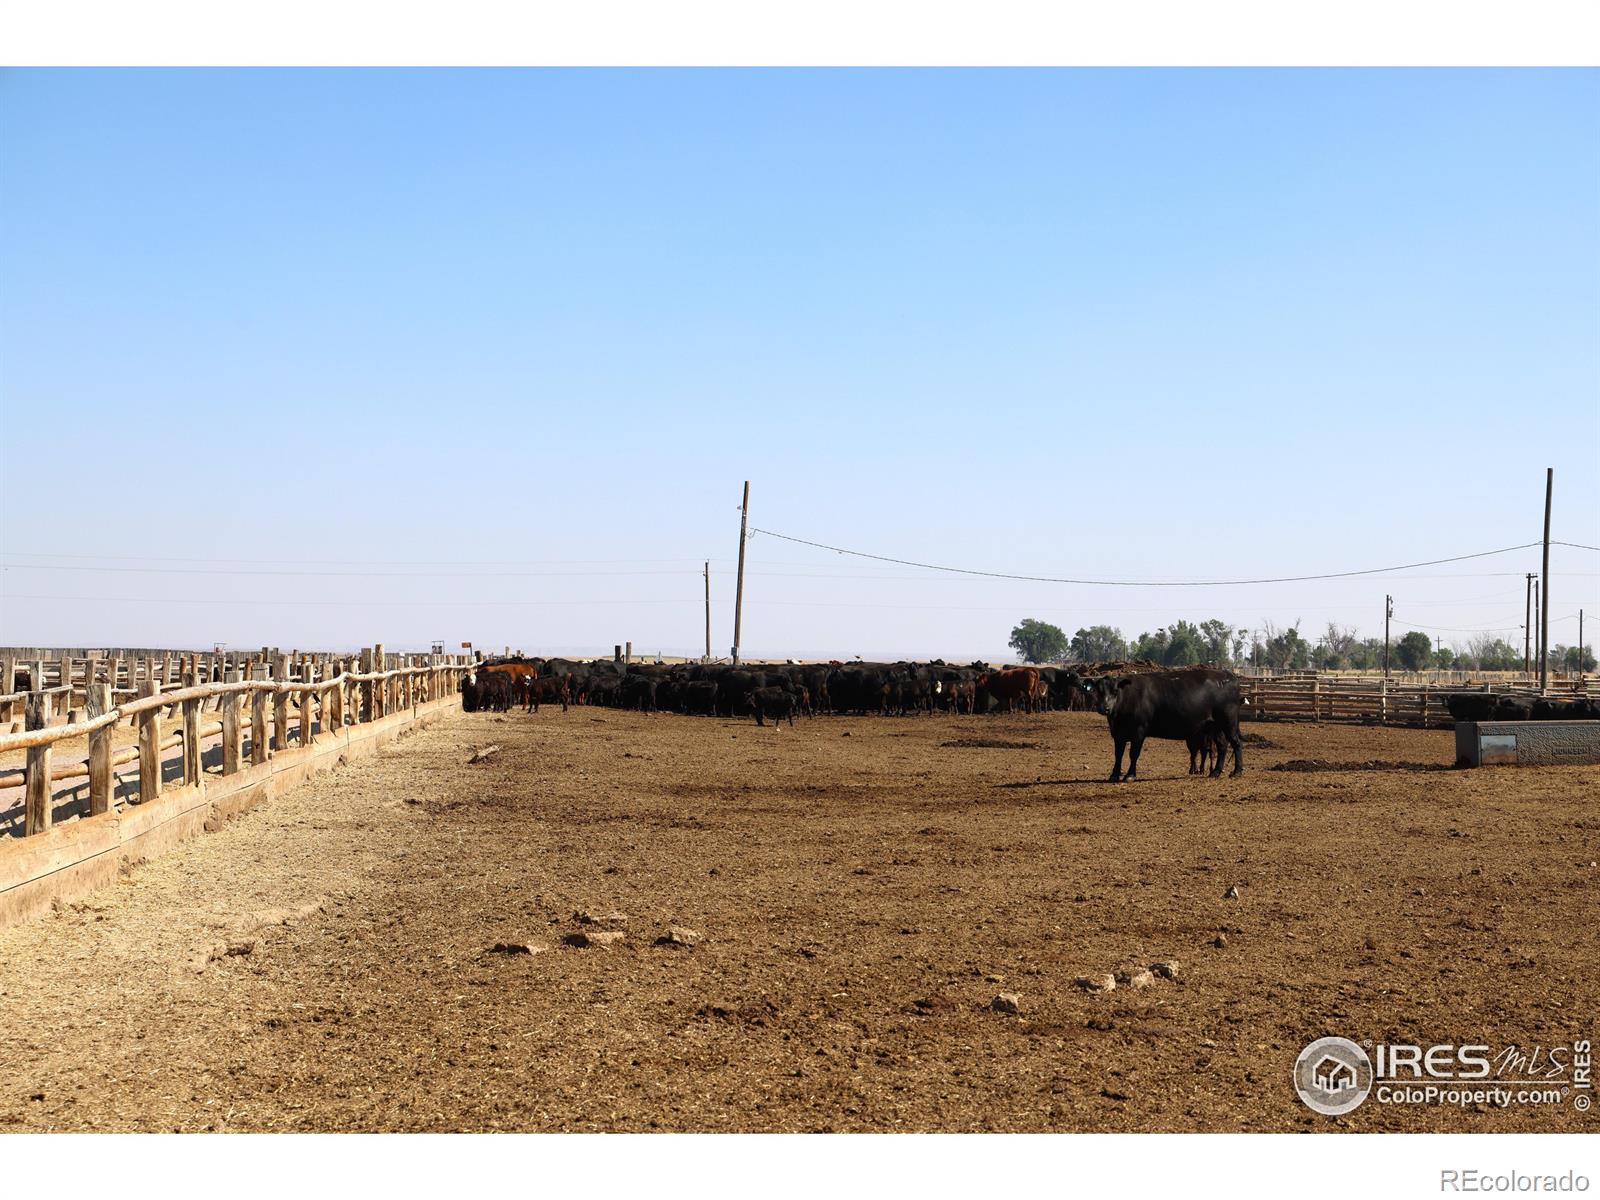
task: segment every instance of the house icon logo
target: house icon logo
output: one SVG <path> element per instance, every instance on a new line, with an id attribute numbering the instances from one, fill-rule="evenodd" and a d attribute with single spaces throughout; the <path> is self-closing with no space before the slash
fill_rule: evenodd
<path id="1" fill-rule="evenodd" d="M 1351 1112 L 1365 1100 L 1372 1087 L 1373 1071 L 1371 1061 L 1360 1045 L 1341 1037 L 1325 1037 L 1312 1042 L 1301 1052 L 1294 1066 L 1293 1079 L 1296 1090 L 1303 1102 L 1314 1111 L 1324 1115 L 1335 1116 Z"/>

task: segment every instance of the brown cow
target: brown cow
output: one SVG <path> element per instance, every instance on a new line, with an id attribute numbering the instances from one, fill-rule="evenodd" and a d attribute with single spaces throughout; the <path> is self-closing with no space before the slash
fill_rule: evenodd
<path id="1" fill-rule="evenodd" d="M 1018 667 L 982 674 L 976 680 L 976 691 L 991 696 L 1010 713 L 1020 705 L 1025 711 L 1032 711 L 1033 699 L 1040 686 L 1039 671 L 1030 667 Z"/>

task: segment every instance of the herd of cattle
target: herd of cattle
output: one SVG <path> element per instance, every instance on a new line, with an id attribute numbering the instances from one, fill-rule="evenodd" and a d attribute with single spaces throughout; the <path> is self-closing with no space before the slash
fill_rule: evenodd
<path id="1" fill-rule="evenodd" d="M 519 705 L 535 713 L 543 704 L 591 705 L 725 717 L 753 716 L 758 725 L 820 714 L 918 715 L 940 711 L 958 715 L 1059 709 L 1096 711 L 1106 716 L 1116 753 L 1110 780 L 1134 779 L 1143 743 L 1148 737 L 1184 741 L 1190 753 L 1190 772 L 1220 776 L 1231 750 L 1234 776 L 1242 772 L 1240 713 L 1248 704 L 1233 673 L 1210 667 L 1162 669 L 1148 663 L 1107 663 L 1078 668 L 955 666 L 941 661 L 884 663 L 852 662 L 770 665 L 685 664 L 672 665 L 518 657 L 481 663 L 461 683 L 465 711 L 505 712 Z M 1569 700 L 1509 694 L 1457 693 L 1446 700 L 1452 716 L 1460 721 L 1600 719 L 1600 702 L 1581 697 Z"/>
<path id="2" fill-rule="evenodd" d="M 505 712 L 518 705 L 533 713 L 543 704 L 578 704 L 729 717 L 754 716 L 758 725 L 820 714 L 916 715 L 941 711 L 956 714 L 1074 709 L 1099 711 L 1108 717 L 1116 753 L 1112 781 L 1121 780 L 1124 751 L 1130 753 L 1126 777 L 1133 779 L 1143 741 L 1148 737 L 1183 740 L 1191 753 L 1190 773 L 1201 773 L 1212 759 L 1211 776 L 1220 776 L 1229 750 L 1233 751 L 1235 776 L 1243 771 L 1238 720 L 1243 702 L 1236 678 L 1229 672 L 1208 668 L 1173 670 L 1125 669 L 1123 664 L 1103 664 L 1081 670 L 1045 667 L 992 668 L 986 664 L 832 662 L 738 667 L 722 664 L 662 665 L 517 657 L 483 663 L 461 681 L 465 711 Z"/>
<path id="3" fill-rule="evenodd" d="M 1458 721 L 1584 720 L 1600 720 L 1600 701 L 1586 697 L 1563 698 L 1534 696 L 1523 694 L 1457 693 L 1447 698 L 1446 704 L 1452 718 Z"/>
<path id="4" fill-rule="evenodd" d="M 1084 674 L 1050 667 L 992 668 L 982 663 L 954 667 L 943 662 L 789 664 L 734 667 L 724 664 L 667 665 L 529 658 L 485 662 L 462 683 L 466 709 L 505 711 L 518 704 L 534 712 L 543 703 L 581 704 L 728 717 L 753 714 L 760 722 L 821 714 L 914 715 L 939 711 L 961 714 L 1093 707 L 1081 685 Z"/>

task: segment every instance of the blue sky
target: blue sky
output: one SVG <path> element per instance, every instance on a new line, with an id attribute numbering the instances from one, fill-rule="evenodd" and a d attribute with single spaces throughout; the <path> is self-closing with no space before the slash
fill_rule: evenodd
<path id="1" fill-rule="evenodd" d="M 1031 574 L 1172 580 L 1314 573 L 1445 557 L 1537 539 L 1545 466 L 1556 468 L 1556 538 L 1600 545 L 1600 73 L 1589 71 L 660 70 L 16 71 L 0 73 L 0 558 L 0 641 L 14 644 L 403 645 L 439 638 L 552 649 L 698 651 L 703 633 L 699 563 L 712 559 L 716 649 L 728 648 L 739 487 L 750 478 L 754 525 L 896 557 Z M 1004 655 L 1008 629 L 1022 616 L 1136 632 L 1181 618 L 1380 629 L 1385 591 L 1401 616 L 1457 643 L 1492 625 L 1515 637 L 1534 550 L 1380 579 L 1234 588 L 1101 589 L 936 576 L 754 538 L 743 638 L 746 654 Z M 1600 554 L 1558 548 L 1551 642 L 1573 641 L 1577 607 L 1600 619 Z"/>

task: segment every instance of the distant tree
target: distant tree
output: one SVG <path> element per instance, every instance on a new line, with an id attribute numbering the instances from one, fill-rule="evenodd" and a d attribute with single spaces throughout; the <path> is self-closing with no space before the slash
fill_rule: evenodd
<path id="1" fill-rule="evenodd" d="M 1070 658 L 1077 662 L 1101 662 L 1122 660 L 1128 657 L 1128 646 L 1120 631 L 1105 625 L 1098 625 L 1087 629 L 1081 628 L 1071 638 L 1069 649 Z"/>
<path id="2" fill-rule="evenodd" d="M 1353 629 L 1342 628 L 1335 623 L 1329 622 L 1325 632 L 1317 647 L 1314 657 L 1320 667 L 1328 669 L 1340 669 L 1349 662 L 1350 656 L 1357 643 L 1357 638 Z"/>
<path id="3" fill-rule="evenodd" d="M 1198 630 L 1204 646 L 1204 660 L 1211 663 L 1226 664 L 1232 661 L 1229 654 L 1230 644 L 1236 635 L 1233 628 L 1220 620 L 1213 618 L 1200 623 Z"/>
<path id="4" fill-rule="evenodd" d="M 1248 631 L 1244 629 L 1237 629 L 1232 636 L 1232 653 L 1230 662 L 1238 663 L 1244 659 L 1246 645 L 1249 638 Z"/>
<path id="5" fill-rule="evenodd" d="M 1414 630 L 1407 633 L 1394 647 L 1394 655 L 1400 666 L 1407 671 L 1419 671 L 1431 661 L 1433 654 L 1433 641 L 1427 634 Z"/>
<path id="6" fill-rule="evenodd" d="M 1130 647 L 1130 655 L 1137 659 L 1143 659 L 1159 663 L 1163 662 L 1167 651 L 1168 635 L 1165 628 L 1152 632 L 1141 633 L 1139 637 Z"/>
<path id="7" fill-rule="evenodd" d="M 1199 628 L 1189 622 L 1180 620 L 1167 628 L 1167 645 L 1161 661 L 1165 666 L 1174 667 L 1194 665 L 1204 661 L 1207 653 L 1207 644 Z"/>
<path id="8" fill-rule="evenodd" d="M 1279 628 L 1270 620 L 1263 623 L 1260 661 L 1262 665 L 1277 669 L 1303 669 L 1310 664 L 1310 646 L 1299 633 L 1298 622 L 1288 628 Z"/>
<path id="9" fill-rule="evenodd" d="M 1025 662 L 1036 663 L 1061 660 L 1065 657 L 1069 644 L 1068 638 L 1060 628 L 1048 623 L 1029 618 L 1024 620 L 1012 630 L 1009 644 Z"/>
<path id="10" fill-rule="evenodd" d="M 1440 648 L 1435 651 L 1432 664 L 1436 669 L 1447 670 L 1455 667 L 1457 660 L 1457 652 L 1452 648 Z"/>
<path id="11" fill-rule="evenodd" d="M 1376 669 L 1382 665 L 1383 642 L 1379 638 L 1366 638 L 1353 644 L 1347 653 L 1346 660 L 1352 669 L 1366 671 Z"/>
<path id="12" fill-rule="evenodd" d="M 1310 656 L 1313 664 L 1318 668 L 1324 670 L 1340 670 L 1346 665 L 1346 658 L 1325 642 L 1319 642 L 1313 649 Z"/>
<path id="13" fill-rule="evenodd" d="M 1591 645 L 1586 645 L 1582 648 L 1580 664 L 1580 648 L 1575 646 L 1566 649 L 1560 660 L 1564 669 L 1571 671 L 1594 671 L 1598 664 Z"/>
<path id="14" fill-rule="evenodd" d="M 1519 670 L 1523 665 L 1523 652 L 1501 639 L 1486 633 L 1477 635 L 1470 640 L 1464 658 L 1478 670 Z"/>

